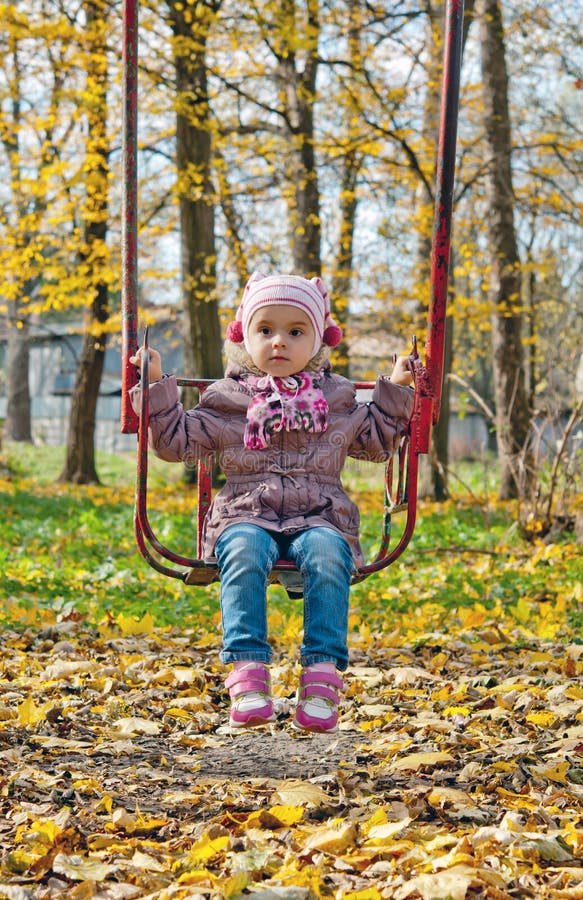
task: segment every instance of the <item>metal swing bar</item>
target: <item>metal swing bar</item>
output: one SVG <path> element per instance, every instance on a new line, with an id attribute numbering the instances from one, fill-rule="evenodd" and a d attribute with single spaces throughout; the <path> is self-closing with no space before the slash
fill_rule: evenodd
<path id="1" fill-rule="evenodd" d="M 429 312 L 425 364 L 419 357 L 414 339 L 410 361 L 415 381 L 414 405 L 408 433 L 399 449 L 396 474 L 393 459 L 387 466 L 385 482 L 385 503 L 380 546 L 374 559 L 358 569 L 352 581 L 357 582 L 389 565 L 404 552 L 413 534 L 416 518 L 419 455 L 429 453 L 432 427 L 438 423 L 441 402 L 446 315 L 463 31 L 463 0 L 446 0 L 445 31 L 440 116 L 436 164 L 435 196 L 431 259 Z M 198 542 L 196 558 L 177 554 L 165 547 L 156 536 L 148 519 L 147 502 L 149 400 L 149 357 L 144 353 L 141 372 L 142 404 L 140 418 L 134 412 L 127 393 L 137 383 L 138 375 L 129 358 L 138 349 L 138 292 L 137 259 L 138 238 L 137 193 L 138 0 L 123 0 L 123 118 L 122 151 L 123 180 L 122 191 L 122 367 L 121 432 L 138 434 L 138 456 L 135 499 L 134 526 L 138 548 L 148 563 L 159 572 L 190 584 L 205 584 L 218 579 L 217 569 L 203 560 L 200 543 L 202 524 L 211 500 L 211 465 L 205 459 L 198 464 Z M 392 513 L 406 509 L 406 522 L 396 546 L 389 552 Z M 195 387 L 204 392 L 211 380 L 178 378 L 178 385 Z M 295 569 L 292 563 L 279 561 L 274 572 Z M 160 557 L 183 568 L 171 568 L 160 561 Z M 356 388 L 370 388 L 372 383 L 355 383 Z M 144 342 L 147 348 L 147 329 Z"/>

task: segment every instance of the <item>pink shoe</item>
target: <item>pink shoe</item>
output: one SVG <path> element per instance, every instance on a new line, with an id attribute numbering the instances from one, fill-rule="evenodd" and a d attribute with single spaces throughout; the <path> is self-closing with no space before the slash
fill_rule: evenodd
<path id="1" fill-rule="evenodd" d="M 232 671 L 225 680 L 225 685 L 229 690 L 230 696 L 232 701 L 230 713 L 230 726 L 236 728 L 253 727 L 266 724 L 275 720 L 274 706 L 270 694 L 270 677 L 268 669 L 264 664 L 252 661 Z"/>
<path id="2" fill-rule="evenodd" d="M 340 699 L 337 691 L 343 689 L 343 681 L 335 671 L 325 671 L 308 667 L 302 672 L 298 694 L 298 701 L 293 723 L 295 728 L 312 732 L 329 733 L 337 731 L 338 727 L 338 706 Z"/>

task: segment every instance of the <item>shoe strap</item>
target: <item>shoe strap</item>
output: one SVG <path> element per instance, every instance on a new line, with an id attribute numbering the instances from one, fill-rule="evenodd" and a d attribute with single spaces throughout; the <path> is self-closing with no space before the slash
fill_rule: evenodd
<path id="1" fill-rule="evenodd" d="M 328 685 L 339 690 L 343 690 L 343 680 L 334 672 L 330 672 L 323 670 L 312 670 L 308 668 L 303 670 L 300 679 L 300 685 L 303 688 L 309 685 Z"/>
<path id="2" fill-rule="evenodd" d="M 269 694 L 269 684 L 265 682 L 248 678 L 233 685 L 229 689 L 229 694 L 233 699 L 249 693 L 259 693 L 267 695 Z"/>
<path id="3" fill-rule="evenodd" d="M 254 692 L 269 693 L 270 685 L 270 679 L 269 672 L 266 666 L 259 664 L 251 669 L 236 669 L 231 672 L 225 680 L 225 685 L 229 690 L 231 697 L 236 697 L 244 693 Z"/>
<path id="4" fill-rule="evenodd" d="M 308 701 L 317 697 L 330 701 L 333 705 L 338 705 L 340 701 L 340 698 L 335 690 L 322 684 L 314 684 L 302 688 L 300 695 L 300 702 L 304 701 Z"/>

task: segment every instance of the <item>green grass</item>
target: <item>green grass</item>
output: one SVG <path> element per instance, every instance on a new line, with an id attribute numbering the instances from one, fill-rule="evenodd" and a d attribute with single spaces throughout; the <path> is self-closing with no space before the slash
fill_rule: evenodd
<path id="1" fill-rule="evenodd" d="M 28 610 L 27 621 L 51 613 L 62 617 L 74 611 L 95 621 L 121 614 L 139 617 L 152 610 L 159 625 L 191 624 L 214 632 L 218 626 L 218 587 L 192 588 L 153 572 L 138 553 L 133 534 L 133 489 L 135 457 L 98 454 L 98 469 L 103 486 L 82 486 L 56 483 L 64 458 L 64 449 L 13 445 L 6 448 L 0 460 L 0 508 L 4 524 L 0 560 L 4 576 L 0 585 L 0 613 L 5 621 L 16 621 Z M 430 629 L 478 606 L 496 615 L 525 616 L 525 602 L 539 620 L 558 614 L 568 630 L 579 629 L 583 621 L 581 588 L 583 571 L 580 549 L 569 534 L 549 545 L 526 543 L 513 520 L 514 508 L 472 491 L 459 492 L 444 505 L 420 502 L 416 529 L 409 548 L 393 565 L 352 588 L 352 608 L 371 627 L 389 630 L 396 626 Z M 164 544 L 182 553 L 194 555 L 193 511 L 188 500 L 189 487 L 180 482 L 182 468 L 152 460 L 150 485 L 152 526 Z M 362 513 L 362 542 L 370 557 L 378 541 L 382 500 L 382 467 L 357 465 L 347 472 L 347 481 Z M 301 603 L 289 601 L 282 588 L 271 590 L 271 609 L 286 615 L 301 612 Z"/>

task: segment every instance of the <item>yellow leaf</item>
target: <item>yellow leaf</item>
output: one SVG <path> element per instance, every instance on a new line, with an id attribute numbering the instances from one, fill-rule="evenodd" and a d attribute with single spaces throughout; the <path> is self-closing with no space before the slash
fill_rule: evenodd
<path id="1" fill-rule="evenodd" d="M 118 720 L 113 724 L 118 730 L 119 737 L 130 737 L 138 734 L 149 735 L 158 735 L 161 729 L 160 724 L 151 721 L 145 718 L 139 717 L 126 717 Z"/>
<path id="2" fill-rule="evenodd" d="M 13 873 L 19 875 L 24 874 L 35 861 L 37 857 L 28 851 L 18 849 L 5 855 L 2 861 L 2 868 L 3 872 Z"/>
<path id="3" fill-rule="evenodd" d="M 381 807 L 374 812 L 367 821 L 363 823 L 361 827 L 363 832 L 367 835 L 372 828 L 386 824 L 388 821 L 387 813 L 385 809 Z"/>
<path id="4" fill-rule="evenodd" d="M 411 879 L 394 893 L 396 900 L 402 900 L 411 896 L 420 896 L 425 900 L 434 900 L 434 898 L 449 898 L 449 900 L 465 900 L 468 889 L 472 884 L 481 885 L 480 871 L 466 865 L 459 865 L 438 873 L 421 874 Z"/>
<path id="5" fill-rule="evenodd" d="M 442 714 L 445 716 L 452 716 L 459 715 L 466 716 L 471 713 L 471 707 L 465 706 L 450 706 L 444 709 Z"/>
<path id="6" fill-rule="evenodd" d="M 526 716 L 526 720 L 532 724 L 542 727 L 549 727 L 555 722 L 556 718 L 555 714 L 553 712 L 546 710 L 541 710 L 530 713 Z"/>
<path id="7" fill-rule="evenodd" d="M 434 807 L 449 804 L 456 806 L 466 806 L 473 803 L 469 795 L 464 791 L 459 789 L 444 787 L 435 787 L 427 797 L 428 802 Z"/>
<path id="8" fill-rule="evenodd" d="M 220 890 L 221 888 L 221 896 L 227 900 L 230 898 L 240 894 L 248 885 L 250 877 L 248 873 L 242 871 L 236 873 L 225 880 L 221 879 Z"/>
<path id="9" fill-rule="evenodd" d="M 165 866 L 158 861 L 155 857 L 136 849 L 130 861 L 132 866 L 136 868 L 141 869 L 147 872 L 162 872 L 166 871 Z"/>
<path id="10" fill-rule="evenodd" d="M 18 707 L 18 720 L 20 725 L 24 727 L 28 725 L 36 724 L 45 718 L 45 708 L 36 706 L 32 697 L 28 696 Z"/>
<path id="11" fill-rule="evenodd" d="M 433 767 L 445 763 L 452 762 L 455 760 L 449 752 L 431 751 L 429 752 L 419 752 L 410 754 L 400 759 L 394 761 L 391 766 L 391 769 L 399 771 L 416 771 L 424 766 Z"/>
<path id="12" fill-rule="evenodd" d="M 90 881 L 101 882 L 105 880 L 108 876 L 117 871 L 117 866 L 104 863 L 98 859 L 82 857 L 77 855 L 68 855 L 60 853 L 55 856 L 52 866 L 53 871 L 58 874 L 62 874 L 71 880 L 82 881 Z"/>
<path id="13" fill-rule="evenodd" d="M 96 812 L 104 811 L 111 814 L 113 806 L 113 799 L 111 795 L 105 792 L 95 807 Z"/>
<path id="14" fill-rule="evenodd" d="M 187 884 L 192 885 L 196 884 L 201 885 L 207 885 L 212 886 L 215 880 L 211 872 L 205 869 L 197 869 L 185 872 L 180 875 L 176 881 L 180 884 Z"/>
<path id="15" fill-rule="evenodd" d="M 338 826 L 319 829 L 310 836 L 306 842 L 305 846 L 309 849 L 313 849 L 334 855 L 338 855 L 343 853 L 350 847 L 354 845 L 356 837 L 356 828 L 354 824 L 350 822 L 343 822 Z"/>
<path id="16" fill-rule="evenodd" d="M 137 816 L 128 812 L 128 811 L 121 807 L 119 807 L 112 813 L 112 823 L 115 828 L 120 828 L 129 833 L 134 833 L 136 826 Z"/>
<path id="17" fill-rule="evenodd" d="M 220 836 L 214 839 L 205 834 L 203 837 L 192 846 L 189 852 L 189 861 L 196 865 L 208 861 L 229 847 L 230 839 L 228 835 Z"/>
<path id="18" fill-rule="evenodd" d="M 87 674 L 95 671 L 98 667 L 98 663 L 94 661 L 82 660 L 60 660 L 47 666 L 40 676 L 44 680 L 64 680 L 72 676 L 79 674 Z"/>
<path id="19" fill-rule="evenodd" d="M 461 622 L 463 628 L 468 628 L 470 629 L 483 624 L 489 614 L 488 610 L 480 603 L 475 603 L 473 607 L 467 610 L 463 609 L 458 610 L 457 614 Z"/>
<path id="20" fill-rule="evenodd" d="M 124 635 L 153 634 L 155 624 L 153 617 L 150 612 L 146 612 L 141 619 L 138 620 L 131 616 L 127 616 L 121 613 L 117 616 L 116 622 Z"/>
<path id="21" fill-rule="evenodd" d="M 306 805 L 322 806 L 330 803 L 330 799 L 326 793 L 322 789 L 315 785 L 301 780 L 291 780 L 284 783 L 279 787 L 274 796 L 284 805 L 308 806 Z"/>
<path id="22" fill-rule="evenodd" d="M 571 763 L 566 760 L 555 765 L 546 766 L 542 765 L 538 766 L 532 766 L 531 769 L 534 773 L 546 778 L 551 781 L 561 784 L 568 784 L 567 773 L 571 767 Z"/>
<path id="23" fill-rule="evenodd" d="M 526 598 L 520 597 L 515 606 L 509 607 L 509 610 L 522 625 L 526 625 L 531 617 L 532 613 L 531 604 Z"/>
<path id="24" fill-rule="evenodd" d="M 171 716 L 175 718 L 186 719 L 191 719 L 192 717 L 190 713 L 186 709 L 174 707 L 172 707 L 166 710 L 165 715 Z"/>
<path id="25" fill-rule="evenodd" d="M 62 832 L 62 828 L 57 823 L 50 819 L 38 819 L 31 824 L 30 828 L 24 830 L 19 832 L 19 836 L 27 835 L 32 836 L 42 843 L 50 846 L 54 844 L 57 838 Z"/>
<path id="26" fill-rule="evenodd" d="M 270 814 L 280 821 L 283 826 L 290 826 L 296 824 L 304 817 L 304 810 L 301 806 L 275 805 L 269 809 Z"/>
<path id="27" fill-rule="evenodd" d="M 141 833 L 154 831 L 168 824 L 168 819 L 164 817 L 149 816 L 138 814 L 135 829 Z"/>
<path id="28" fill-rule="evenodd" d="M 368 830 L 367 840 L 364 846 L 377 845 L 391 838 L 405 829 L 410 824 L 411 820 L 408 816 L 407 818 L 394 822 L 389 822 L 371 827 Z"/>

